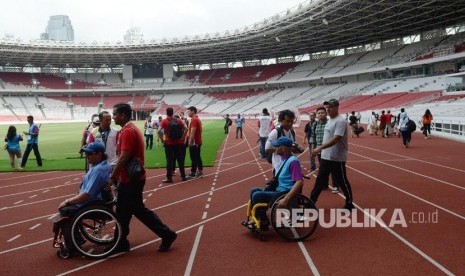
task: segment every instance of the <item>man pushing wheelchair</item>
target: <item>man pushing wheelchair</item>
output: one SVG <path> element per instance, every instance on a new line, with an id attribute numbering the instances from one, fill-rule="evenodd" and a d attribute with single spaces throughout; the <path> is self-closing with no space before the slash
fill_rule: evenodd
<path id="1" fill-rule="evenodd" d="M 59 213 L 54 220 L 53 229 L 55 234 L 54 247 L 58 247 L 61 249 L 56 254 L 62 258 L 67 258 L 76 252 L 75 244 L 85 243 L 86 241 L 81 234 L 74 234 L 74 244 L 72 240 L 71 229 L 73 220 L 78 212 L 88 205 L 97 202 L 104 202 L 104 193 L 104 189 L 108 182 L 112 170 L 111 165 L 107 162 L 107 158 L 104 145 L 98 142 L 93 142 L 82 148 L 82 152 L 84 152 L 88 161 L 91 166 L 89 170 L 85 175 L 81 184 L 78 194 L 61 202 L 58 208 Z"/>

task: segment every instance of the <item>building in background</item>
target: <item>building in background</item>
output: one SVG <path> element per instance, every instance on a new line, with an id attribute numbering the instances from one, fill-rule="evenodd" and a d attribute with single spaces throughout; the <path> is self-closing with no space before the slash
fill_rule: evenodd
<path id="1" fill-rule="evenodd" d="M 66 41 L 74 41 L 74 30 L 72 26 L 71 22 L 68 16 L 64 15 L 55 15 L 50 17 L 45 33 L 40 34 L 40 39 L 43 40 Z"/>
<path id="2" fill-rule="evenodd" d="M 127 30 L 125 35 L 124 36 L 124 43 L 127 44 L 141 43 L 143 40 L 143 35 L 141 32 L 139 27 L 132 27 L 128 30 Z"/>

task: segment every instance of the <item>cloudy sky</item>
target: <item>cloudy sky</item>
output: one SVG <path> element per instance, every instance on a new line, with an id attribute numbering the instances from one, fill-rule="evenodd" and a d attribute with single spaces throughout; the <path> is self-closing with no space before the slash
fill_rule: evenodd
<path id="1" fill-rule="evenodd" d="M 125 33 L 132 25 L 140 28 L 145 40 L 178 37 L 189 35 L 222 32 L 247 26 L 296 6 L 306 0 L 165 0 L 128 0 L 124 1 L 106 0 L 2 0 L 0 8 L 0 39 L 6 34 L 10 34 L 25 41 L 32 39 L 38 39 L 45 30 L 50 15 L 69 15 L 74 29 L 75 41 L 83 41 L 87 42 L 96 41 L 100 42 L 107 41 L 113 42 L 122 41 Z"/>

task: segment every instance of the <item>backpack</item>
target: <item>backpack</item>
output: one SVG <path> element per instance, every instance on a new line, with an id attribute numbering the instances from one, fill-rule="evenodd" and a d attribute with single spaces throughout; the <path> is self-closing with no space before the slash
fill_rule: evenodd
<path id="1" fill-rule="evenodd" d="M 417 127 L 414 121 L 409 119 L 407 123 L 406 124 L 407 130 L 411 132 L 411 133 L 415 131 Z"/>
<path id="2" fill-rule="evenodd" d="M 174 118 L 169 120 L 168 131 L 168 138 L 172 140 L 177 140 L 182 138 L 184 131 L 182 125 L 179 123 L 177 119 Z"/>
<path id="3" fill-rule="evenodd" d="M 277 139 L 279 139 L 283 134 L 284 136 L 284 131 L 282 131 L 280 126 L 278 126 L 277 128 L 276 126 L 277 134 Z M 272 159 L 273 153 L 268 153 L 266 154 L 266 158 L 268 162 L 268 163 L 272 164 Z M 294 142 L 295 140 L 295 133 L 294 129 L 291 129 L 291 133 L 293 137 Z"/>

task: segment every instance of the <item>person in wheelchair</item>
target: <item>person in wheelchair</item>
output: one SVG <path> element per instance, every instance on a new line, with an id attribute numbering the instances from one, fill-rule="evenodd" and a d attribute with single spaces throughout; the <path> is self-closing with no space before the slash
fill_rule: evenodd
<path id="1" fill-rule="evenodd" d="M 275 172 L 275 177 L 278 176 L 278 184 L 275 190 L 270 190 L 262 188 L 253 188 L 250 193 L 250 204 L 253 206 L 258 203 L 272 203 L 280 196 L 285 195 L 279 202 L 279 207 L 284 207 L 288 205 L 290 199 L 296 194 L 301 192 L 303 187 L 303 176 L 300 161 L 293 153 L 293 145 L 294 143 L 292 139 L 285 136 L 282 136 L 271 144 L 275 149 L 275 153 L 281 157 L 281 161 Z M 260 220 L 260 226 L 261 230 L 268 230 L 269 222 L 267 217 L 265 208 L 259 208 L 255 214 L 257 219 Z M 248 221 L 246 226 L 250 227 L 254 227 L 254 221 Z"/>
<path id="2" fill-rule="evenodd" d="M 58 207 L 59 217 L 53 225 L 55 236 L 61 230 L 63 237 L 64 245 L 69 254 L 72 254 L 75 250 L 71 241 L 71 223 L 73 218 L 79 210 L 93 202 L 102 202 L 106 199 L 104 193 L 105 193 L 104 189 L 109 179 L 111 171 L 111 165 L 106 161 L 107 157 L 105 153 L 105 148 L 103 144 L 98 142 L 93 142 L 83 147 L 81 151 L 85 153 L 88 163 L 92 165 L 89 170 L 85 175 L 81 184 L 80 189 L 78 194 L 61 202 Z M 81 237 L 75 237 L 84 243 L 84 239 Z"/>

